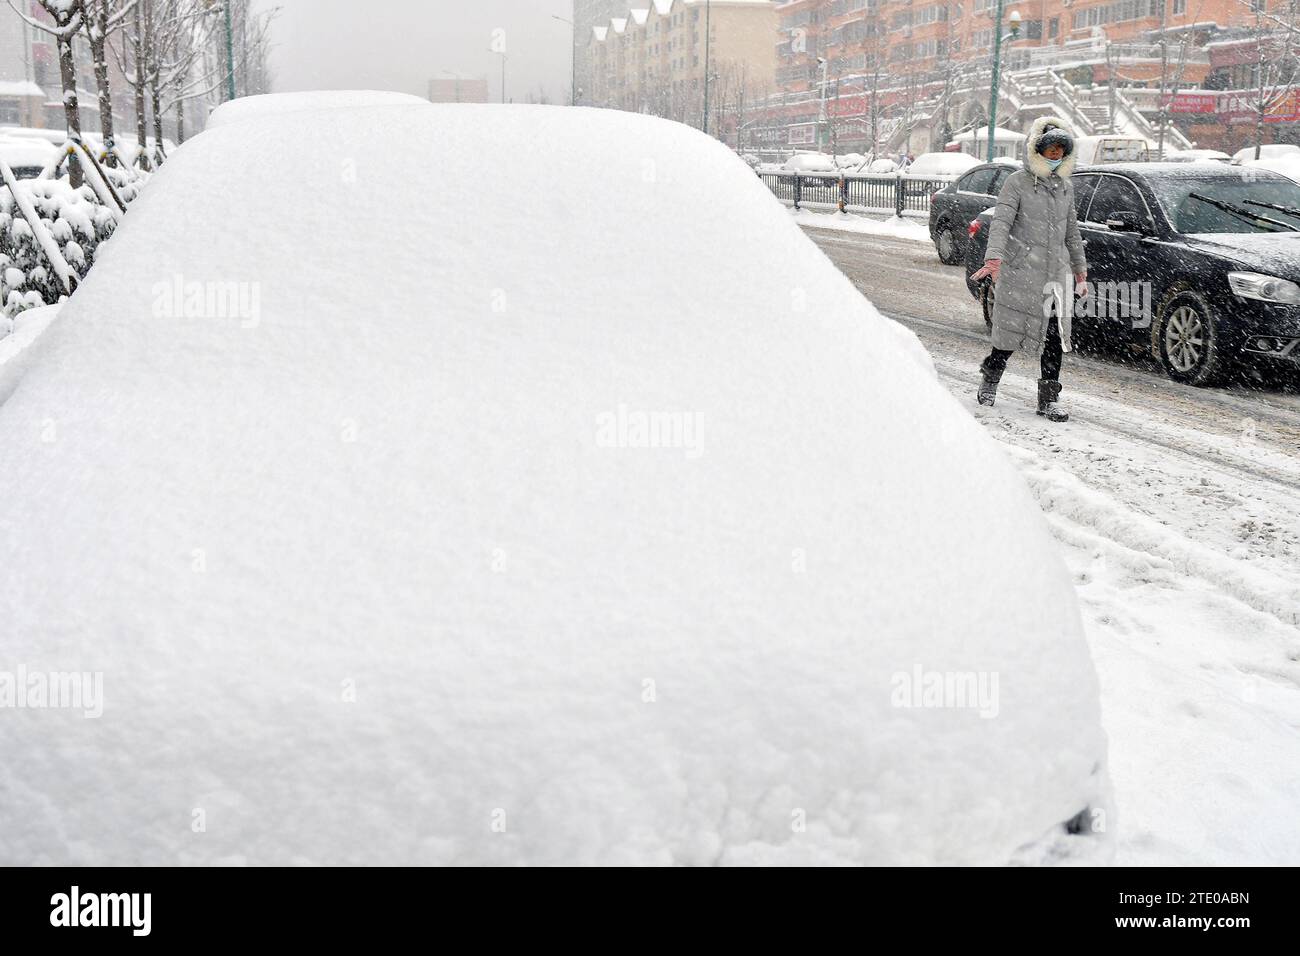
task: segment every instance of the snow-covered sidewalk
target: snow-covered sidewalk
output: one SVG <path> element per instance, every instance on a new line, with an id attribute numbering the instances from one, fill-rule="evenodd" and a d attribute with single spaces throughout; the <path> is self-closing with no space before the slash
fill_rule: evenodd
<path id="1" fill-rule="evenodd" d="M 878 219 L 856 213 L 818 212 L 803 208 L 796 210 L 791 207 L 790 212 L 794 222 L 800 226 L 877 236 L 883 236 L 927 243 L 932 242 L 926 222 L 917 219 L 894 217 Z"/>

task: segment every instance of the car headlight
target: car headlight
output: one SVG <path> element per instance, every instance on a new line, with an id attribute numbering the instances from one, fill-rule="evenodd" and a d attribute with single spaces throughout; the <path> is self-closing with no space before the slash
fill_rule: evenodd
<path id="1" fill-rule="evenodd" d="M 1300 304 L 1300 285 L 1294 282 L 1271 276 L 1249 272 L 1228 272 L 1228 279 L 1232 291 L 1241 297 L 1265 301 L 1292 304 Z"/>

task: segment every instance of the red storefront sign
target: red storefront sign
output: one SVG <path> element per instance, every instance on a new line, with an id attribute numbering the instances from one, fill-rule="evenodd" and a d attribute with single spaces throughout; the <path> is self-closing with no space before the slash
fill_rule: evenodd
<path id="1" fill-rule="evenodd" d="M 1165 105 L 1171 114 L 1213 114 L 1218 112 L 1219 95 L 1212 93 L 1180 93 L 1175 95 L 1166 97 Z"/>
<path id="2" fill-rule="evenodd" d="M 1218 94 L 1219 104 L 1218 111 L 1219 117 L 1231 123 L 1253 122 L 1257 116 L 1258 93 L 1254 91 L 1233 91 Z M 1271 123 L 1300 121 L 1300 91 L 1292 90 L 1278 97 L 1269 106 L 1265 113 L 1264 122 Z"/>
<path id="3" fill-rule="evenodd" d="M 864 114 L 868 111 L 869 97 L 864 95 L 855 95 L 853 96 L 845 96 L 833 99 L 828 99 L 827 104 L 828 115 L 836 117 L 849 116 L 859 116 Z"/>

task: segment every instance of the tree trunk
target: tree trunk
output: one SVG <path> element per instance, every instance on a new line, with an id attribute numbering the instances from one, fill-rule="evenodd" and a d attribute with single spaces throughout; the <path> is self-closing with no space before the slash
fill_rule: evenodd
<path id="1" fill-rule="evenodd" d="M 177 133 L 176 142 L 178 146 L 185 142 L 185 100 L 182 98 L 176 102 L 176 129 Z"/>
<path id="2" fill-rule="evenodd" d="M 161 102 L 161 92 L 158 85 L 158 79 L 159 73 L 157 64 L 153 64 L 151 72 L 151 89 L 150 93 L 155 144 L 153 160 L 156 166 L 160 166 L 165 158 L 165 152 L 163 146 L 163 116 Z"/>
<path id="3" fill-rule="evenodd" d="M 136 80 L 134 85 L 137 134 L 139 151 L 136 163 L 146 169 L 150 169 L 147 144 L 147 125 L 145 101 L 146 80 L 145 71 L 145 52 L 142 8 L 148 0 L 139 0 L 134 10 L 134 35 L 132 39 L 133 56 L 135 63 Z"/>
<path id="4" fill-rule="evenodd" d="M 106 56 L 106 45 L 108 25 L 108 0 L 94 0 L 94 8 L 88 23 L 88 31 L 97 86 L 100 111 L 100 123 L 106 156 L 105 163 L 110 166 L 116 166 L 114 118 L 108 66 Z"/>
<path id="5" fill-rule="evenodd" d="M 57 44 L 68 138 L 73 142 L 81 143 L 82 139 L 77 91 L 77 82 L 71 35 L 60 35 L 57 39 Z M 70 184 L 75 188 L 81 187 L 83 178 L 80 161 L 80 157 L 68 161 Z M 70 18 L 65 18 L 61 26 L 66 26 Z"/>

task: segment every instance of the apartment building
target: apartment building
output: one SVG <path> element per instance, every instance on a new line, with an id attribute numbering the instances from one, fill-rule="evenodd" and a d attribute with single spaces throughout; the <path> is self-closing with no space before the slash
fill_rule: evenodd
<path id="1" fill-rule="evenodd" d="M 594 28 L 608 26 L 612 17 L 626 14 L 629 8 L 627 0 L 574 0 L 573 9 L 574 76 L 577 84 L 577 103 L 583 105 L 590 105 L 593 85 L 592 38 Z"/>
<path id="2" fill-rule="evenodd" d="M 951 133 L 979 122 L 986 112 L 998 0 L 931 2 L 924 0 L 790 0 L 780 6 L 775 97 L 755 135 L 756 145 L 772 149 L 805 146 L 869 149 L 883 136 L 899 152 L 939 148 Z M 1210 51 L 1246 30 L 1254 19 L 1249 0 L 1009 0 L 1004 4 L 1002 74 L 1039 73 L 1058 86 L 1061 107 L 1079 107 L 1078 125 L 1105 128 L 1132 98 L 1148 116 L 1157 112 L 1162 73 L 1167 91 L 1248 85 L 1249 63 L 1233 74 L 1212 62 Z M 1092 92 L 1113 83 L 1125 91 L 1121 98 L 1090 97 Z M 1214 138 L 1216 122 L 1209 121 L 1191 131 Z M 1009 37 L 1012 11 L 1021 18 L 1018 36 Z M 1124 121 L 1143 129 L 1146 116 L 1131 116 Z M 1258 0 L 1272 7 L 1284 8 L 1290 0 Z M 893 135 L 905 125 L 906 140 Z M 1033 116 L 1019 117 L 1026 126 Z"/>
<path id="3" fill-rule="evenodd" d="M 708 123 L 710 130 L 732 143 L 773 89 L 776 66 L 777 4 L 768 0 L 647 0 L 591 30 L 592 105 L 651 113 L 702 127 L 705 121 L 706 61 L 708 72 Z"/>
<path id="4" fill-rule="evenodd" d="M 57 52 L 51 35 L 29 25 L 6 4 L 0 3 L 0 125 L 61 129 L 66 126 Z M 83 131 L 99 132 L 99 105 L 88 41 L 79 38 L 74 47 L 78 82 L 79 102 Z M 132 98 L 114 63 L 109 65 L 115 81 L 114 114 L 119 124 L 133 113 Z M 42 7 L 33 0 L 23 0 L 19 5 L 37 22 L 53 22 Z"/>

